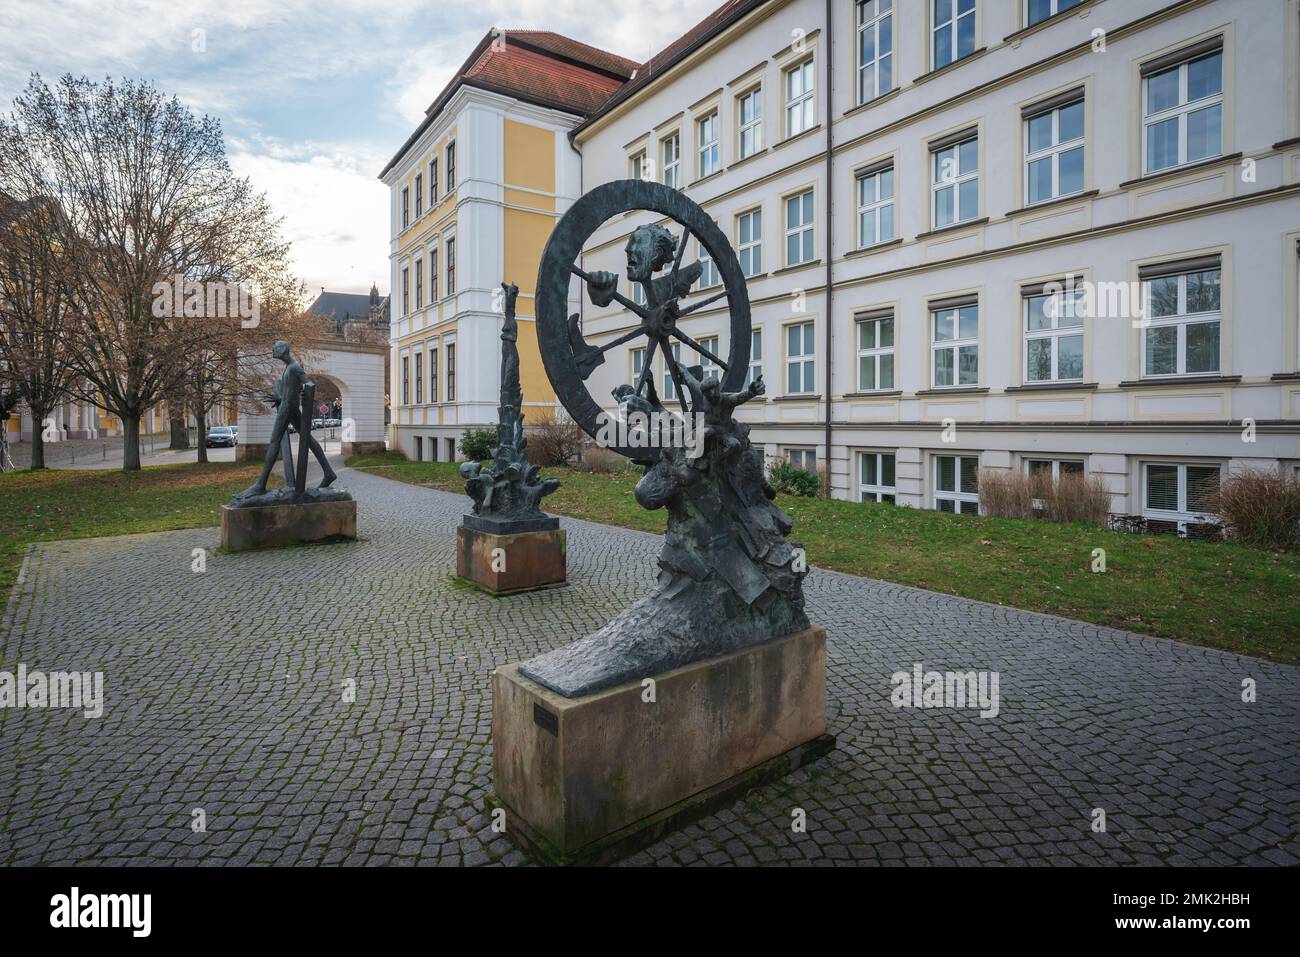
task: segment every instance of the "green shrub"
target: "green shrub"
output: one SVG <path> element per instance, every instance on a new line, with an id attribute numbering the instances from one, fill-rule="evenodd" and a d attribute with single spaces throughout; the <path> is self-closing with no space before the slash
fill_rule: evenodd
<path id="1" fill-rule="evenodd" d="M 459 442 L 459 453 L 468 460 L 484 461 L 492 458 L 494 450 L 497 444 L 497 438 L 495 429 L 465 429 Z"/>
<path id="2" fill-rule="evenodd" d="M 816 474 L 796 466 L 786 461 L 781 461 L 772 465 L 769 474 L 770 483 L 780 493 L 809 497 L 816 497 L 819 489 L 819 480 Z"/>

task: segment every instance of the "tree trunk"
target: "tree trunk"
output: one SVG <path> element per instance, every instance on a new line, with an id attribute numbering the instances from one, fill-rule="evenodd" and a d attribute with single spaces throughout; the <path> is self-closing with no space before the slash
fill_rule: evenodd
<path id="1" fill-rule="evenodd" d="M 45 457 L 45 441 L 44 437 L 45 423 L 50 416 L 51 410 L 39 410 L 31 407 L 29 402 L 29 409 L 32 420 L 32 447 L 30 468 L 34 470 L 46 468 Z"/>
<path id="2" fill-rule="evenodd" d="M 196 413 L 197 435 L 197 462 L 201 464 L 209 462 L 207 451 L 206 434 L 207 436 L 206 415 L 202 413 Z"/>
<path id="3" fill-rule="evenodd" d="M 170 442 L 169 449 L 174 450 L 185 450 L 189 448 L 188 430 L 183 416 L 179 417 L 169 417 L 170 431 Z"/>
<path id="4" fill-rule="evenodd" d="M 121 416 L 124 429 L 123 456 L 123 471 L 137 471 L 141 469 L 140 424 L 140 416 L 136 414 Z"/>

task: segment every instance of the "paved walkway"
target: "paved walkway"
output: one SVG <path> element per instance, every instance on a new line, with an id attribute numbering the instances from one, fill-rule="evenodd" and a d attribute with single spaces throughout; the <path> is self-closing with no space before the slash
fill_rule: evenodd
<path id="1" fill-rule="evenodd" d="M 216 548 L 214 528 L 36 545 L 0 626 L 0 669 L 102 670 L 106 687 L 104 716 L 91 720 L 69 710 L 0 710 L 0 864 L 192 862 L 282 864 L 512 864 L 524 861 L 481 810 L 491 771 L 489 671 L 591 631 L 649 587 L 657 537 L 568 519 L 570 587 L 498 600 L 451 586 L 453 532 L 466 500 L 346 470 L 340 482 L 359 498 L 361 542 L 236 556 L 208 552 L 205 573 L 191 571 L 193 548 Z M 832 863 L 911 864 L 1298 863 L 1300 853 L 1300 669 L 815 569 L 807 583 L 810 616 L 829 630 L 830 724 L 839 741 L 835 753 L 628 859 L 628 863 Z M 998 671 L 1002 707 L 993 719 L 970 710 L 893 708 L 890 676 L 919 662 L 927 669 Z M 1257 702 L 1243 704 L 1239 689 L 1247 676 L 1257 681 Z M 791 830 L 795 808 L 806 812 L 806 833 Z M 1105 812 L 1106 831 L 1094 833 L 1095 808 Z M 204 812 L 206 832 L 193 832 L 196 810 Z M 342 701 L 348 682 L 355 681 L 356 703 Z"/>

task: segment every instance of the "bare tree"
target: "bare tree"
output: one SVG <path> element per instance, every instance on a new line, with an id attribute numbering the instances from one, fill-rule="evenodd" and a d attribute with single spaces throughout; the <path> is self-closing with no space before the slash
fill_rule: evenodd
<path id="1" fill-rule="evenodd" d="M 125 435 L 123 468 L 140 468 L 140 417 L 168 395 L 183 397 L 192 386 L 197 359 L 226 341 L 230 317 L 210 309 L 212 289 L 283 272 L 288 251 L 264 197 L 230 170 L 219 123 L 208 115 L 197 119 L 176 97 L 166 97 L 145 81 L 100 82 L 64 75 L 52 89 L 36 74 L 14 102 L 12 115 L 0 122 L 0 186 L 16 194 L 54 197 L 64 214 L 64 247 L 71 259 L 80 326 L 72 361 L 86 399 L 122 420 Z"/>
<path id="2" fill-rule="evenodd" d="M 25 401 L 33 419 L 31 469 L 44 469 L 44 423 L 58 404 L 68 393 L 75 376 L 71 359 L 75 348 L 75 314 L 68 256 L 61 240 L 63 225 L 60 209 L 49 197 L 37 196 L 20 199 L 0 193 L 0 358 L 15 393 Z"/>

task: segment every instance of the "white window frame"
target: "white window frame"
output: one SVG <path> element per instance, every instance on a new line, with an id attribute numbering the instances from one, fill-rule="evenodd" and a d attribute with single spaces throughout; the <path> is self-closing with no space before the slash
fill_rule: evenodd
<path id="1" fill-rule="evenodd" d="M 1177 306 L 1178 312 L 1170 316 L 1156 318 L 1151 308 L 1152 286 L 1153 280 L 1142 281 L 1144 316 L 1141 321 L 1140 356 L 1140 378 L 1152 378 L 1191 377 L 1222 374 L 1223 354 L 1222 265 L 1216 269 L 1195 269 L 1175 274 L 1178 280 Z M 1210 322 L 1217 324 L 1219 334 L 1218 357 L 1215 369 L 1187 372 L 1187 327 Z M 1187 278 L 1190 274 L 1217 271 L 1220 276 L 1220 308 L 1216 311 L 1187 314 Z M 1148 342 L 1150 329 L 1177 327 L 1177 346 L 1175 372 L 1147 372 Z"/>
<path id="2" fill-rule="evenodd" d="M 877 392 L 894 391 L 897 379 L 897 363 L 895 354 L 897 339 L 897 329 L 892 315 L 856 320 L 854 332 L 858 360 L 856 365 L 857 387 L 858 392 Z M 875 373 L 874 377 L 875 385 L 868 388 L 863 382 L 862 371 L 863 359 L 871 359 Z M 887 386 L 881 384 L 881 358 L 887 355 L 895 359 L 891 364 L 891 383 Z M 869 325 L 873 330 L 873 346 L 864 348 L 862 344 L 862 330 Z M 881 345 L 883 323 L 890 323 L 891 335 L 891 345 Z"/>
<path id="3" fill-rule="evenodd" d="M 782 327 L 783 343 L 785 350 L 785 376 L 782 384 L 785 388 L 785 395 L 816 395 L 816 328 L 815 319 L 787 324 Z M 796 391 L 789 388 L 791 381 L 790 371 L 796 366 L 800 367 L 800 386 L 809 386 Z M 789 347 L 791 329 L 800 329 L 799 338 L 799 352 L 792 352 Z M 809 337 L 804 330 L 812 329 L 811 346 L 808 342 Z"/>
<path id="4" fill-rule="evenodd" d="M 815 191 L 810 188 L 782 198 L 783 215 L 785 223 L 783 250 L 786 266 L 794 266 L 807 264 L 816 260 L 816 239 L 815 235 L 816 209 Z M 789 241 L 791 237 L 798 237 L 798 247 L 801 258 L 792 261 L 789 256 L 790 245 Z M 790 203 L 798 200 L 799 222 L 792 226 L 790 216 Z M 812 235 L 811 248 L 807 257 L 803 259 L 804 235 Z M 806 223 L 804 219 L 804 197 L 811 198 L 811 207 Z"/>
<path id="5" fill-rule="evenodd" d="M 931 229 L 946 228 L 979 219 L 979 133 L 955 143 L 930 150 L 931 184 Z M 976 181 L 976 209 L 967 217 L 961 216 L 961 185 L 970 181 Z M 954 220 L 940 224 L 938 216 L 938 200 L 941 193 L 949 189 L 953 191 L 953 204 Z M 961 168 L 962 145 L 975 142 L 975 169 L 967 171 Z M 951 178 L 940 172 L 941 164 L 940 155 L 951 150 L 956 172 Z"/>
<path id="6" fill-rule="evenodd" d="M 817 471 L 817 453 L 815 447 L 784 447 L 785 460 L 791 465 L 816 475 Z M 795 461 L 796 456 L 800 461 Z"/>
<path id="7" fill-rule="evenodd" d="M 721 171 L 719 132 L 720 120 L 718 111 L 714 110 L 696 121 L 698 178 L 703 179 Z"/>
<path id="8" fill-rule="evenodd" d="M 1204 162 L 1224 154 L 1224 56 L 1221 50 L 1191 57 L 1174 66 L 1142 78 L 1141 89 L 1142 132 L 1141 141 L 1141 160 L 1143 173 L 1147 175 L 1161 173 L 1194 163 Z M 1217 152 L 1192 160 L 1188 158 L 1188 117 L 1193 113 L 1212 108 L 1217 105 L 1219 109 L 1219 142 Z M 1153 168 L 1149 165 L 1148 141 L 1151 128 L 1168 120 L 1178 119 L 1179 141 L 1177 162 L 1172 165 Z M 1188 74 L 1190 64 L 1214 56 L 1219 56 L 1219 92 L 1188 103 Z M 1174 106 L 1155 113 L 1148 113 L 1150 80 L 1174 70 L 1178 71 L 1178 101 Z"/>
<path id="9" fill-rule="evenodd" d="M 815 60 L 809 58 L 782 70 L 782 91 L 784 102 L 784 118 L 787 138 L 800 134 L 816 125 L 815 79 Z M 795 78 L 799 79 L 799 87 L 796 92 Z"/>
<path id="10" fill-rule="evenodd" d="M 696 288 L 700 290 L 706 289 L 721 285 L 720 271 L 702 241 L 697 241 L 698 260 L 702 267 L 700 277 Z"/>
<path id="11" fill-rule="evenodd" d="M 1083 364 L 1086 365 L 1087 345 L 1083 321 L 1083 304 L 1078 291 L 1067 289 L 1050 297 L 1044 295 L 1022 296 L 1022 328 L 1023 336 L 1022 357 L 1023 383 L 1028 385 L 1061 382 L 1083 382 L 1085 369 L 1081 367 L 1080 376 L 1067 379 L 1059 376 L 1059 338 L 1078 335 L 1082 341 Z M 1030 341 L 1044 339 L 1051 340 L 1051 377 L 1047 379 L 1030 379 Z M 1051 326 L 1041 329 L 1030 330 L 1031 300 L 1040 298 L 1056 299 L 1058 303 L 1053 312 Z M 1075 299 L 1073 310 L 1079 322 L 1075 325 L 1062 325 L 1061 321 L 1067 311 L 1064 306 L 1068 296 Z"/>
<path id="12" fill-rule="evenodd" d="M 414 372 L 414 405 L 424 405 L 424 353 L 418 348 L 412 352 L 412 365 Z"/>
<path id="13" fill-rule="evenodd" d="M 1080 468 L 1080 474 L 1086 474 L 1086 463 L 1083 459 L 1067 458 L 1056 458 L 1033 456 L 1027 456 L 1021 461 L 1026 475 L 1033 475 L 1032 464 L 1036 462 L 1042 462 L 1049 465 L 1049 471 L 1053 482 L 1059 482 L 1061 473 L 1061 466 L 1068 463 L 1073 465 L 1077 464 Z"/>
<path id="14" fill-rule="evenodd" d="M 720 367 L 707 356 L 700 354 L 701 374 L 701 382 L 711 380 L 720 381 L 721 376 Z M 698 341 L 703 348 L 708 350 L 715 355 L 719 355 L 719 337 L 715 335 L 701 337 Z"/>
<path id="15" fill-rule="evenodd" d="M 747 279 L 762 274 L 763 270 L 762 255 L 762 207 L 756 207 L 737 214 L 737 254 L 742 273 Z M 749 222 L 750 236 L 749 240 L 744 240 L 742 231 L 745 221 Z"/>
<path id="16" fill-rule="evenodd" d="M 980 370 L 979 335 L 982 318 L 979 305 L 975 304 L 935 309 L 929 308 L 931 352 L 931 387 L 935 389 L 949 389 L 972 388 L 978 386 Z M 974 382 L 961 382 L 960 353 L 961 347 L 972 347 L 976 348 L 976 377 Z M 937 359 L 939 353 L 950 349 L 953 354 L 953 382 L 945 384 L 939 382 Z M 960 310 L 973 307 L 976 311 L 977 332 L 975 336 L 961 336 Z M 943 313 L 953 313 L 954 338 L 942 340 L 937 339 L 937 319 Z"/>
<path id="17" fill-rule="evenodd" d="M 738 126 L 737 155 L 739 159 L 744 159 L 763 150 L 763 90 L 761 86 L 755 86 L 739 96 L 737 100 L 736 109 Z M 750 118 L 745 120 L 746 103 L 752 108 Z"/>
<path id="18" fill-rule="evenodd" d="M 978 47 L 978 0 L 972 0 L 970 10 L 959 14 L 958 5 L 961 0 L 938 0 L 946 3 L 951 18 L 943 23 L 931 21 L 930 38 L 930 64 L 933 71 L 955 63 L 973 54 Z M 958 21 L 970 17 L 976 21 L 973 36 L 971 49 L 965 53 L 959 53 L 957 46 L 959 33 Z M 937 41 L 940 31 L 951 31 L 951 59 L 945 63 L 938 62 L 938 53 Z M 934 13 L 934 7 L 931 0 L 927 0 L 932 18 Z"/>
<path id="19" fill-rule="evenodd" d="M 1031 151 L 1030 123 L 1043 117 L 1046 113 L 1035 114 L 1024 120 L 1024 132 L 1025 152 L 1023 174 L 1023 192 L 1026 206 L 1032 206 L 1083 193 L 1086 188 L 1086 106 L 1081 99 L 1046 112 L 1051 114 L 1052 131 L 1051 145 L 1037 151 Z M 1084 174 L 1077 189 L 1064 194 L 1060 188 L 1060 155 L 1080 148 L 1084 154 Z M 1046 198 L 1035 200 L 1030 197 L 1030 170 L 1031 164 L 1050 158 L 1052 181 L 1051 193 Z M 1078 137 L 1064 142 L 1060 141 L 1060 111 L 1077 105 L 1085 109 L 1085 121 Z"/>
<path id="20" fill-rule="evenodd" d="M 1037 20 L 1031 20 L 1031 0 L 1023 0 L 1024 23 L 1026 27 L 1035 26 L 1048 20 L 1060 13 L 1079 5 L 1084 0 L 1049 0 L 1050 12 Z"/>
<path id="21" fill-rule="evenodd" d="M 418 310 L 422 309 L 424 305 L 424 279 L 423 260 L 417 256 L 413 261 L 413 269 L 415 277 L 414 292 L 415 290 L 415 309 Z"/>
<path id="22" fill-rule="evenodd" d="M 660 140 L 661 163 L 662 179 L 663 184 L 673 188 L 680 188 L 681 184 L 680 173 L 681 147 L 680 132 L 674 132 Z"/>
<path id="23" fill-rule="evenodd" d="M 670 400 L 676 401 L 677 397 L 667 355 L 662 357 L 662 371 L 663 381 L 662 398 L 666 401 Z M 678 365 L 681 365 L 681 342 L 672 342 L 672 356 Z"/>
<path id="24" fill-rule="evenodd" d="M 932 501 L 934 510 L 941 511 L 939 505 L 940 501 L 950 501 L 954 503 L 954 514 L 979 514 L 978 476 L 980 467 L 978 455 L 937 454 L 932 457 L 933 494 Z M 962 463 L 963 459 L 971 459 L 975 461 L 977 488 L 976 492 L 960 492 Z M 940 489 L 940 462 L 945 459 L 954 459 L 954 480 L 957 490 L 953 491 Z M 974 513 L 964 512 L 961 507 L 963 503 L 972 503 L 977 507 Z"/>
<path id="25" fill-rule="evenodd" d="M 415 205 L 415 212 L 414 214 L 416 221 L 422 217 L 424 209 L 423 173 L 416 173 L 414 181 Z"/>
<path id="26" fill-rule="evenodd" d="M 895 180 L 893 165 L 862 174 L 855 177 L 855 189 L 857 200 L 857 224 L 858 248 L 865 248 L 893 241 L 896 235 Z M 887 207 L 891 211 L 889 236 L 884 235 L 881 226 L 881 211 Z M 870 237 L 865 234 L 864 222 L 866 213 L 872 213 L 873 230 Z M 883 195 L 886 182 L 883 178 L 888 173 L 888 196 Z M 864 195 L 869 182 L 871 187 L 871 197 Z"/>
<path id="27" fill-rule="evenodd" d="M 857 103 L 861 105 L 871 101 L 891 91 L 894 87 L 893 74 L 894 56 L 893 15 L 893 0 L 874 0 L 874 13 L 868 19 L 866 10 L 873 0 L 857 0 L 855 5 L 857 25 Z M 865 37 L 868 33 L 872 35 L 874 56 L 871 60 L 864 62 Z M 881 66 L 885 60 L 889 60 L 889 78 L 883 89 L 881 83 Z M 880 40 L 883 33 L 889 36 L 889 52 L 882 55 L 880 51 Z M 873 92 L 867 96 L 868 81 Z"/>
<path id="28" fill-rule="evenodd" d="M 647 155 L 646 150 L 643 149 L 629 156 L 629 178 L 635 180 L 645 180 L 647 167 L 646 164 Z"/>
<path id="29" fill-rule="evenodd" d="M 897 461 L 896 452 L 870 451 L 858 451 L 859 502 L 883 503 L 886 497 L 891 498 L 896 505 L 897 497 Z M 895 485 L 883 485 L 883 462 L 886 457 L 894 460 Z M 867 472 L 866 465 L 868 459 L 873 461 L 876 472 L 877 482 L 873 484 L 866 481 Z"/>
<path id="30" fill-rule="evenodd" d="M 632 379 L 631 384 L 635 387 L 639 381 L 640 375 L 644 367 L 644 363 L 646 347 L 634 347 L 629 350 L 629 360 Z"/>
<path id="31" fill-rule="evenodd" d="M 1187 524 L 1197 524 L 1216 519 L 1214 513 L 1192 511 L 1188 509 L 1187 488 L 1187 468 L 1203 468 L 1217 470 L 1219 483 L 1223 481 L 1223 467 L 1220 463 L 1195 461 L 1189 462 L 1142 460 L 1140 469 L 1142 516 L 1151 520 L 1177 522 L 1179 535 L 1186 535 Z M 1173 510 L 1160 509 L 1149 504 L 1149 470 L 1151 466 L 1177 467 L 1177 508 Z"/>
<path id="32" fill-rule="evenodd" d="M 403 266 L 401 272 L 402 315 L 406 316 L 410 314 L 410 271 L 409 266 Z"/>
<path id="33" fill-rule="evenodd" d="M 762 329 L 751 329 L 751 344 L 750 357 L 746 379 L 744 384 L 746 387 L 758 379 L 762 378 L 763 372 L 763 338 Z"/>
<path id="34" fill-rule="evenodd" d="M 410 191 L 409 187 L 403 187 L 401 191 L 401 207 L 402 229 L 408 228 L 410 224 Z"/>

